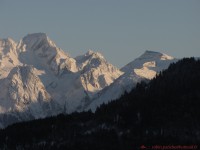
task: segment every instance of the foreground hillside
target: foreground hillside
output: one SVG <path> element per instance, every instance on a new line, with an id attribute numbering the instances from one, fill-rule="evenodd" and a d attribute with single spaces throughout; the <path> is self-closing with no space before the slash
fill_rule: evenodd
<path id="1" fill-rule="evenodd" d="M 149 84 L 143 83 L 139 84 L 129 93 L 124 94 L 121 98 L 106 105 L 103 105 L 97 109 L 95 113 L 89 112 L 75 113 L 68 115 L 60 115 L 54 117 L 16 124 L 10 126 L 3 130 L 0 130 L 0 149 L 51 149 L 86 150 L 90 149 L 101 150 L 132 150 L 138 149 L 142 145 L 150 146 L 155 145 L 175 145 L 180 144 L 184 145 L 195 144 L 200 144 L 200 113 L 199 109 L 200 105 L 200 60 L 196 60 L 193 58 L 186 58 L 170 65 L 168 69 L 160 73 L 155 79 L 151 80 Z"/>

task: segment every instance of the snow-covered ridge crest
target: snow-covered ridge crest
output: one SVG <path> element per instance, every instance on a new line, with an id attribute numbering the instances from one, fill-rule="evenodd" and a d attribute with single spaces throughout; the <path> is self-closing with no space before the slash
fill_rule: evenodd
<path id="1" fill-rule="evenodd" d="M 144 53 L 133 61 L 129 63 L 120 69 L 124 72 L 131 71 L 134 69 L 139 69 L 152 62 L 156 64 L 158 61 L 161 62 L 169 61 L 169 62 L 174 60 L 175 58 L 166 54 L 159 52 L 154 51 L 146 50 Z M 165 64 L 164 62 L 163 66 Z"/>
<path id="2" fill-rule="evenodd" d="M 174 58 L 165 54 L 158 52 L 151 51 L 147 50 L 141 56 L 137 58 L 133 61 L 124 66 L 121 70 L 121 71 L 125 73 L 118 78 L 109 86 L 105 88 L 99 93 L 97 93 L 85 109 L 86 110 L 92 109 L 92 111 L 95 111 L 97 107 L 104 103 L 108 103 L 109 101 L 114 100 L 120 97 L 125 91 L 129 92 L 137 83 L 143 81 L 147 81 L 155 77 L 157 73 L 158 73 L 164 69 L 168 69 L 167 68 L 170 64 L 171 63 L 176 61 L 178 60 Z"/>

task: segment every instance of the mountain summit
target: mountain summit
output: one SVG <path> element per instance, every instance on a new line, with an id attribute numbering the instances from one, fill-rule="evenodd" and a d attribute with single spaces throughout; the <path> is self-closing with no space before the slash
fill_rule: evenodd
<path id="1" fill-rule="evenodd" d="M 153 67 L 157 66 L 157 67 L 159 66 L 154 63 L 157 62 L 164 62 L 173 60 L 172 61 L 175 59 L 171 56 L 167 55 L 163 53 L 152 51 L 146 50 L 144 53 L 133 61 L 129 63 L 123 67 L 122 66 L 121 71 L 126 72 L 128 72 L 136 68 L 149 67 Z M 165 62 L 163 65 L 166 64 Z"/>

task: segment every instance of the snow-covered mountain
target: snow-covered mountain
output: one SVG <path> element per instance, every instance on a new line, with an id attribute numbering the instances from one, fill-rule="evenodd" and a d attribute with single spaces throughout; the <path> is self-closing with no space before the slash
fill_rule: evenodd
<path id="1" fill-rule="evenodd" d="M 151 79 L 155 77 L 156 73 L 157 73 L 164 69 L 167 69 L 170 63 L 174 62 L 175 59 L 171 56 L 169 56 L 163 53 L 151 51 L 148 50 L 138 58 L 124 66 L 125 67 L 121 68 L 121 71 L 128 73 L 134 71 L 134 73 L 141 77 L 148 78 L 146 79 Z"/>
<path id="2" fill-rule="evenodd" d="M 109 101 L 114 100 L 120 97 L 125 91 L 128 92 L 138 83 L 142 81 L 147 81 L 155 77 L 157 73 L 167 68 L 170 64 L 171 63 L 176 61 L 178 60 L 174 58 L 165 54 L 158 52 L 150 51 L 146 50 L 144 54 L 137 58 L 133 61 L 124 66 L 121 70 L 121 71 L 125 73 L 117 79 L 109 86 L 105 88 L 100 92 L 95 95 L 93 99 L 87 107 L 86 105 L 86 110 L 90 109 L 93 111 L 95 111 L 97 107 L 104 103 L 108 103 Z"/>
<path id="3" fill-rule="evenodd" d="M 36 33 L 32 34 L 29 34 L 23 38 L 20 42 L 16 42 L 10 38 L 6 39 L 0 39 L 0 127 L 4 127 L 15 122 L 39 118 L 43 118 L 47 116 L 55 115 L 62 112 L 65 113 L 70 113 L 76 111 L 81 111 L 87 109 L 92 109 L 93 111 L 101 104 L 117 98 L 126 91 L 130 91 L 137 83 L 143 80 L 148 80 L 152 78 L 160 71 L 167 68 L 170 63 L 176 61 L 173 57 L 157 52 L 147 51 L 141 56 L 125 66 L 120 70 L 107 61 L 102 54 L 90 50 L 85 54 L 73 58 L 59 47 L 44 33 Z"/>
<path id="4" fill-rule="evenodd" d="M 120 70 L 108 62 L 106 60 L 103 55 L 97 52 L 89 51 L 86 54 L 73 58 L 61 49 L 57 47 L 55 43 L 44 33 L 35 33 L 26 35 L 19 43 L 9 38 L 0 40 L 0 115 L 0 126 L 3 127 L 11 123 L 18 121 L 44 117 L 50 115 L 58 114 L 59 112 L 70 113 L 74 111 L 82 109 L 95 94 L 110 84 L 121 75 L 123 74 Z"/>

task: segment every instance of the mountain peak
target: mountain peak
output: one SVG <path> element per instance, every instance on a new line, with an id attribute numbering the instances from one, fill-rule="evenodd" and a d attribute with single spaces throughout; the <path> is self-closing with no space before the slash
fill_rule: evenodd
<path id="1" fill-rule="evenodd" d="M 12 38 L 8 37 L 9 38 L 5 38 L 1 39 L 0 37 L 0 41 L 7 41 L 14 42 L 14 40 Z"/>
<path id="2" fill-rule="evenodd" d="M 129 72 L 134 69 L 139 68 L 145 67 L 146 65 L 150 66 L 148 65 L 153 65 L 153 63 L 155 67 L 156 63 L 157 62 L 161 62 L 166 61 L 167 63 L 165 64 L 169 64 L 168 63 L 171 61 L 175 60 L 175 58 L 166 54 L 159 52 L 154 51 L 146 50 L 142 55 L 126 65 L 122 68 L 121 67 L 121 71 L 125 72 Z M 167 65 L 165 65 L 167 66 L 169 65 Z"/>
<path id="3" fill-rule="evenodd" d="M 9 46 L 13 45 L 16 45 L 16 43 L 13 39 L 8 37 L 9 38 L 4 39 L 0 39 L 0 45 L 2 46 L 11 45 Z"/>
<path id="4" fill-rule="evenodd" d="M 93 50 L 89 49 L 86 54 L 87 55 L 91 55 L 95 53 Z"/>
<path id="5" fill-rule="evenodd" d="M 89 56 L 90 58 L 90 56 L 94 58 L 96 58 L 105 59 L 103 55 L 99 52 L 96 52 L 92 50 L 88 50 L 86 54 L 85 55 L 85 56 Z"/>
<path id="6" fill-rule="evenodd" d="M 15 41 L 11 38 L 9 37 L 3 40 L 10 42 L 11 43 L 15 43 Z"/>
<path id="7" fill-rule="evenodd" d="M 175 58 L 173 57 L 163 53 L 149 50 L 147 50 L 138 58 L 141 59 L 150 59 L 155 58 L 153 59 L 167 60 L 171 60 Z"/>
<path id="8" fill-rule="evenodd" d="M 104 57 L 101 53 L 90 50 L 89 50 L 83 55 L 78 56 L 74 59 L 77 61 L 77 66 L 78 64 L 79 68 L 83 68 L 89 64 L 91 65 L 90 62 L 92 61 L 94 64 L 95 62 L 99 64 L 102 62 L 107 62 Z"/>
<path id="9" fill-rule="evenodd" d="M 161 54 L 163 53 L 155 51 L 149 50 L 147 50 L 143 53 L 150 54 Z"/>
<path id="10" fill-rule="evenodd" d="M 25 38 L 33 38 L 31 39 L 36 38 L 47 38 L 47 37 L 46 33 L 31 33 L 33 34 L 29 34 L 24 37 Z"/>
<path id="11" fill-rule="evenodd" d="M 66 53 L 63 50 L 56 46 L 56 44 L 52 41 L 50 39 L 45 33 L 32 33 L 34 34 L 29 34 L 23 38 L 22 42 L 21 42 L 19 48 L 20 46 L 21 51 L 23 51 L 20 56 L 20 59 L 22 62 L 30 65 L 39 66 L 40 70 L 42 68 L 46 70 L 50 69 L 52 71 L 57 75 L 58 75 L 66 69 L 72 72 L 76 72 L 77 71 L 76 64 L 75 60 L 72 58 Z"/>
<path id="12" fill-rule="evenodd" d="M 33 48 L 31 49 L 37 48 L 37 46 L 41 44 L 42 42 L 42 44 L 46 44 L 50 46 L 56 47 L 55 43 L 49 39 L 49 37 L 45 34 L 47 33 L 32 33 L 34 34 L 29 34 L 25 36 L 22 40 L 25 45 L 26 43 L 27 48 Z"/>
<path id="13" fill-rule="evenodd" d="M 9 64 L 17 64 L 14 62 L 18 62 L 17 59 L 17 44 L 14 40 L 10 38 L 5 38 L 7 39 L 0 39 L 0 61 L 4 63 L 7 66 L 9 66 Z"/>

